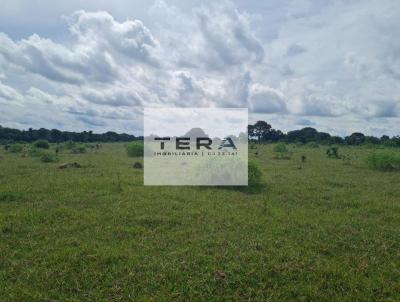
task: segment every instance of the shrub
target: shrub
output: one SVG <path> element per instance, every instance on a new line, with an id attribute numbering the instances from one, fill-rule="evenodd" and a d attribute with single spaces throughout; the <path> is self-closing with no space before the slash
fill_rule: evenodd
<path id="1" fill-rule="evenodd" d="M 28 152 L 29 156 L 34 157 L 40 157 L 43 153 L 44 151 L 41 149 L 39 149 L 33 146 L 32 145 Z"/>
<path id="2" fill-rule="evenodd" d="M 366 162 L 367 164 L 371 169 L 383 171 L 393 171 L 400 170 L 400 154 L 392 153 L 373 153 L 367 157 Z"/>
<path id="3" fill-rule="evenodd" d="M 10 146 L 8 150 L 10 151 L 8 152 L 14 153 L 18 153 L 22 152 L 23 148 L 23 146 L 19 144 L 14 144 Z"/>
<path id="4" fill-rule="evenodd" d="M 256 186 L 261 184 L 262 174 L 262 173 L 256 161 L 251 160 L 251 161 L 248 162 L 248 185 L 251 186 Z"/>
<path id="5" fill-rule="evenodd" d="M 41 162 L 48 163 L 52 162 L 56 162 L 57 161 L 57 157 L 53 154 L 49 152 L 42 152 L 42 155 L 41 153 L 40 158 Z"/>
<path id="6" fill-rule="evenodd" d="M 280 159 L 290 159 L 291 155 L 291 154 L 284 143 L 279 143 L 273 148 L 273 152 L 277 155 L 276 156 L 275 158 Z"/>
<path id="7" fill-rule="evenodd" d="M 142 169 L 143 167 L 142 163 L 138 162 L 136 162 L 133 164 L 133 168 L 138 169 Z"/>
<path id="8" fill-rule="evenodd" d="M 44 140 L 36 140 L 38 141 L 34 142 L 33 146 L 37 148 L 45 149 L 49 149 L 50 145 L 49 145 L 48 141 Z"/>
<path id="9" fill-rule="evenodd" d="M 327 157 L 328 156 L 330 158 L 339 158 L 338 148 L 336 147 L 331 147 L 326 150 Z"/>
<path id="10" fill-rule="evenodd" d="M 351 165 L 353 158 L 349 155 L 343 155 L 341 156 L 343 165 Z"/>
<path id="11" fill-rule="evenodd" d="M 132 142 L 126 145 L 127 155 L 130 157 L 142 157 L 144 153 L 143 147 L 143 143 L 141 142 Z"/>
<path id="12" fill-rule="evenodd" d="M 65 142 L 62 146 L 62 148 L 69 150 L 71 150 L 75 148 L 77 144 L 75 142 L 71 141 L 69 141 Z"/>
<path id="13" fill-rule="evenodd" d="M 317 143 L 313 142 L 310 142 L 306 144 L 306 147 L 311 148 L 319 148 L 319 145 Z"/>
<path id="14" fill-rule="evenodd" d="M 78 154 L 79 153 L 85 153 L 86 151 L 86 146 L 82 144 L 78 144 L 80 145 L 75 145 L 72 150 L 72 153 Z"/>

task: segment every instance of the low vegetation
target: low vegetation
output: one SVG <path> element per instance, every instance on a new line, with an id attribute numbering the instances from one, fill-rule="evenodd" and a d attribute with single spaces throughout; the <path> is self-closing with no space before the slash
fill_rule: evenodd
<path id="1" fill-rule="evenodd" d="M 288 149 L 286 145 L 287 144 L 282 143 L 278 143 L 278 144 L 274 146 L 273 150 L 275 154 L 275 158 L 278 159 L 290 159 L 291 157 L 291 153 Z"/>
<path id="2" fill-rule="evenodd" d="M 331 147 L 326 150 L 326 155 L 327 153 L 328 158 L 333 158 L 338 159 L 340 158 L 339 154 L 339 150 L 338 147 Z"/>
<path id="3" fill-rule="evenodd" d="M 163 186 L 143 186 L 143 170 L 132 168 L 133 162 L 142 160 L 130 158 L 123 143 L 106 143 L 99 149 L 87 147 L 87 153 L 76 154 L 53 143 L 48 150 L 24 145 L 28 156 L 0 149 L 0 301 L 219 301 L 223 300 L 260 301 L 399 301 L 400 199 L 400 172 L 387 173 L 367 168 L 365 162 L 390 162 L 391 170 L 399 157 L 393 148 L 375 150 L 362 146 L 340 146 L 340 154 L 348 156 L 352 165 L 343 165 L 341 160 L 330 160 L 325 153 L 326 148 L 310 148 L 306 146 L 289 146 L 293 160 L 273 160 L 275 144 L 257 144 L 257 154 L 250 152 L 249 169 L 249 183 L 266 185 L 260 190 L 233 190 L 219 187 Z M 58 147 L 57 163 L 41 163 L 40 156 L 30 157 L 28 152 L 55 154 Z M 298 169 L 302 156 L 306 158 Z"/>
<path id="4" fill-rule="evenodd" d="M 36 148 L 45 149 L 49 149 L 50 147 L 49 143 L 47 142 L 49 141 L 43 140 L 39 140 L 35 142 L 34 141 L 33 146 Z"/>
<path id="5" fill-rule="evenodd" d="M 126 146 L 127 155 L 130 157 L 142 157 L 144 153 L 144 150 L 143 143 L 138 141 L 134 141 L 136 142 L 131 142 L 128 144 Z"/>
<path id="6" fill-rule="evenodd" d="M 57 159 L 56 155 L 50 152 L 42 152 L 40 156 L 40 158 L 41 162 L 48 163 L 56 162 L 57 160 Z"/>
<path id="7" fill-rule="evenodd" d="M 381 152 L 379 153 L 374 153 L 368 156 L 366 160 L 367 165 L 371 168 L 376 170 L 387 171 L 400 171 L 400 153 L 388 152 Z"/>
<path id="8" fill-rule="evenodd" d="M 312 148 L 319 148 L 319 144 L 318 144 L 314 142 L 307 142 L 309 143 L 305 144 L 305 147 Z"/>
<path id="9" fill-rule="evenodd" d="M 8 150 L 10 151 L 8 152 L 15 153 L 19 153 L 23 151 L 23 145 L 19 144 L 11 144 L 13 145 L 9 146 Z"/>
<path id="10" fill-rule="evenodd" d="M 252 187 L 258 186 L 262 184 L 262 172 L 260 168 L 258 163 L 254 160 L 250 160 L 248 163 L 248 184 L 251 188 Z"/>
<path id="11" fill-rule="evenodd" d="M 85 145 L 83 144 L 76 144 L 76 145 L 72 147 L 71 152 L 77 154 L 79 154 L 86 153 L 86 149 L 87 150 Z"/>

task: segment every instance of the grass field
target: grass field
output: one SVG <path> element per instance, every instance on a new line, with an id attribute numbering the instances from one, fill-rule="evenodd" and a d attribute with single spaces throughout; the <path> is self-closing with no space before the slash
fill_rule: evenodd
<path id="1" fill-rule="evenodd" d="M 0 151 L 0 301 L 148 301 L 189 301 L 251 300 L 266 301 L 400 301 L 400 173 L 369 170 L 363 161 L 373 150 L 363 147 L 340 147 L 339 152 L 351 157 L 347 161 L 327 158 L 324 148 L 289 147 L 293 154 L 291 160 L 274 160 L 273 145 L 259 146 L 257 156 L 251 151 L 250 157 L 257 161 L 263 173 L 264 188 L 251 191 L 210 187 L 143 187 L 142 170 L 131 168 L 136 159 L 127 157 L 123 144 L 104 144 L 100 150 L 91 150 L 84 154 L 71 154 L 65 151 L 60 154 L 58 163 L 42 163 L 38 159 Z M 83 168 L 57 169 L 62 162 L 79 162 Z M 225 278 L 215 277 L 215 271 L 224 272 Z M 304 153 L 307 162 L 300 164 L 300 158 Z"/>

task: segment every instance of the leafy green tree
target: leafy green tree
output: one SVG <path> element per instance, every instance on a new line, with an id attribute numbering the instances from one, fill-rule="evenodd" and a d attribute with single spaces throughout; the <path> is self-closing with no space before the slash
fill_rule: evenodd
<path id="1" fill-rule="evenodd" d="M 346 143 L 350 145 L 357 145 L 361 144 L 365 142 L 365 135 L 361 133 L 357 132 L 355 132 L 345 138 Z"/>

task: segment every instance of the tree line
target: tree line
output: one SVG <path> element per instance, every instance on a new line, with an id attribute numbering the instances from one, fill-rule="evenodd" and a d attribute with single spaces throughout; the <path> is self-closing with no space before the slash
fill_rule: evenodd
<path id="1" fill-rule="evenodd" d="M 400 147 L 400 136 L 396 136 L 390 137 L 386 135 L 381 136 L 380 138 L 372 136 L 367 136 L 359 132 L 352 133 L 351 135 L 345 137 L 333 136 L 325 132 L 320 132 L 314 128 L 308 127 L 298 130 L 290 131 L 286 134 L 279 130 L 273 129 L 271 125 L 264 121 L 258 121 L 254 124 L 248 126 L 248 135 L 250 140 L 260 142 L 277 142 L 300 143 L 312 143 L 312 142 L 320 144 L 345 144 L 349 145 L 372 144 L 384 144 L 384 145 Z"/>
<path id="2" fill-rule="evenodd" d="M 324 132 L 320 132 L 314 128 L 309 127 L 284 133 L 279 130 L 273 129 L 271 125 L 264 121 L 258 121 L 252 125 L 248 125 L 248 134 L 249 140 L 257 142 L 277 142 L 300 143 L 309 143 L 314 142 L 320 144 L 346 144 L 350 145 L 369 144 L 381 144 L 400 147 L 400 136 L 395 136 L 391 137 L 384 135 L 380 138 L 372 136 L 367 136 L 360 132 L 356 132 L 346 137 L 334 136 Z M 27 143 L 42 139 L 52 143 L 56 143 L 69 141 L 80 142 L 125 142 L 137 140 L 143 140 L 143 137 L 124 133 L 121 134 L 111 131 L 100 134 L 89 131 L 78 132 L 62 131 L 55 129 L 48 130 L 44 128 L 23 130 L 8 128 L 0 126 L 0 143 L 27 142 Z"/>
<path id="3" fill-rule="evenodd" d="M 69 131 L 62 131 L 55 129 L 48 130 L 44 128 L 36 129 L 29 128 L 28 130 L 19 130 L 0 126 L 0 143 L 27 142 L 27 143 L 39 140 L 47 140 L 48 142 L 55 143 L 70 141 L 79 142 L 125 142 L 142 139 L 142 137 L 124 133 L 120 134 L 110 131 L 101 134 L 95 133 L 92 131 L 75 132 Z"/>

